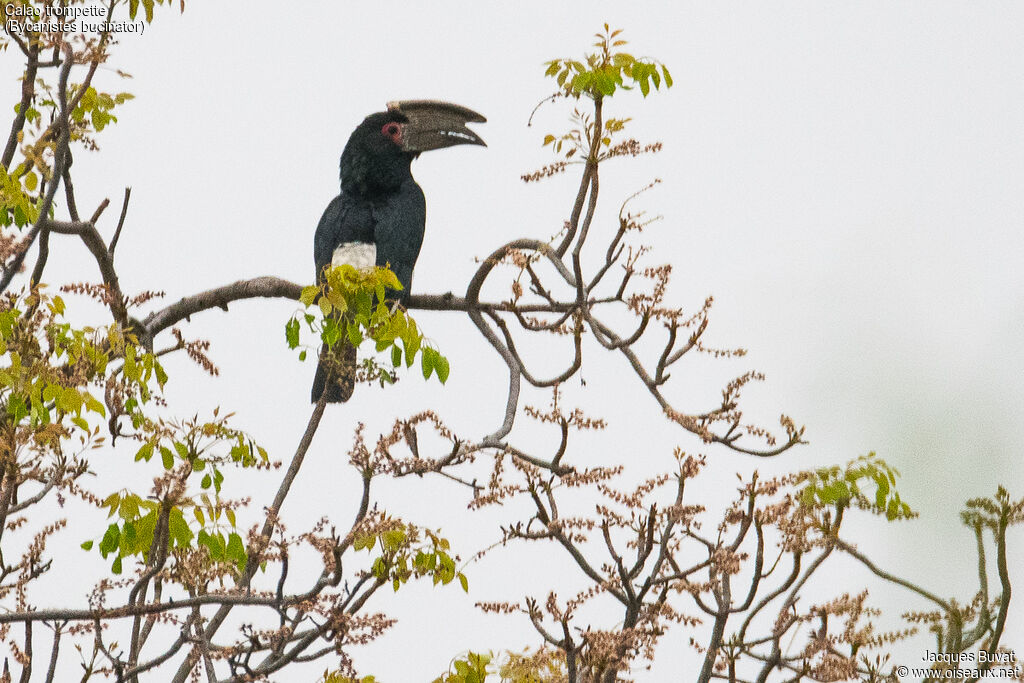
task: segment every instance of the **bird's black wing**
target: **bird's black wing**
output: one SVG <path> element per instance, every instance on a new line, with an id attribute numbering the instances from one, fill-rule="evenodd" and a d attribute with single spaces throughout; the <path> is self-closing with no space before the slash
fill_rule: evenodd
<path id="1" fill-rule="evenodd" d="M 399 192 L 388 195 L 387 201 L 372 207 L 372 221 L 374 228 L 373 240 L 376 244 L 376 265 L 381 266 L 388 265 L 404 288 L 398 297 L 403 301 L 408 297 L 412 282 L 413 270 L 421 248 L 424 235 L 425 221 L 425 201 L 423 191 L 411 177 L 401 185 Z"/>
<path id="2" fill-rule="evenodd" d="M 314 257 L 317 281 L 321 280 L 324 268 L 331 263 L 334 250 L 342 244 L 353 242 L 374 243 L 374 219 L 368 206 L 340 193 L 327 206 L 316 229 L 314 240 Z"/>

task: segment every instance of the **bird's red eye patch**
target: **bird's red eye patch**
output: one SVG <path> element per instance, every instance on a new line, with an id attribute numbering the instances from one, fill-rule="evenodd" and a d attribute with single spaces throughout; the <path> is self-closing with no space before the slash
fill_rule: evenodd
<path id="1" fill-rule="evenodd" d="M 402 144 L 402 127 L 397 123 L 392 122 L 385 124 L 382 128 L 382 134 L 397 144 Z"/>

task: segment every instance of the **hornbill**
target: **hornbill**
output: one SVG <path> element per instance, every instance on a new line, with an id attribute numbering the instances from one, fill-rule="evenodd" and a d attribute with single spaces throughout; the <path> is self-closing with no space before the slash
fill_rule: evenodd
<path id="1" fill-rule="evenodd" d="M 485 145 L 484 141 L 465 125 L 470 122 L 486 122 L 483 116 L 465 107 L 440 101 L 410 100 L 389 103 L 386 111 L 369 115 L 351 134 L 340 159 L 341 193 L 330 202 L 320 220 L 314 237 L 314 258 L 318 282 L 323 282 L 325 268 L 348 264 L 358 267 L 389 266 L 403 287 L 399 295 L 400 304 L 408 298 L 414 268 L 423 240 L 425 225 L 425 200 L 422 190 L 412 177 L 410 163 L 422 152 L 462 144 Z M 340 363 L 325 362 L 326 344 L 322 350 L 311 393 L 311 401 L 317 403 L 326 389 L 328 402 L 347 402 L 354 389 L 355 348 L 341 340 Z"/>

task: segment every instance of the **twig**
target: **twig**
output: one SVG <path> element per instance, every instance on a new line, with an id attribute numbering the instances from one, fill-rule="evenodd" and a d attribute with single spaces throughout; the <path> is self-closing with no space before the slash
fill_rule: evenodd
<path id="1" fill-rule="evenodd" d="M 129 204 L 131 194 L 131 190 L 130 186 L 125 188 L 123 203 L 117 226 L 108 248 L 109 252 L 112 256 L 119 240 L 126 216 Z"/>

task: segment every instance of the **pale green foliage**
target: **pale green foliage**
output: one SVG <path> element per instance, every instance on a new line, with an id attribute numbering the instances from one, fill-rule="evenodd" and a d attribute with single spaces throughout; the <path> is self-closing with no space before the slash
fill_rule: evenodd
<path id="1" fill-rule="evenodd" d="M 40 197 L 32 198 L 31 193 L 38 188 L 38 177 L 34 172 L 26 171 L 23 167 L 20 172 L 10 173 L 0 164 L 0 226 L 9 226 L 13 224 L 21 228 L 38 220 Z"/>
<path id="2" fill-rule="evenodd" d="M 448 379 L 450 368 L 448 360 L 431 346 L 424 345 L 425 339 L 414 319 L 405 310 L 388 299 L 388 292 L 402 290 L 401 285 L 390 268 L 377 267 L 360 270 L 347 264 L 326 270 L 326 283 L 303 288 L 300 298 L 308 312 L 294 315 L 285 326 L 285 337 L 290 349 L 300 347 L 300 333 L 303 323 L 332 349 L 341 342 L 359 348 L 367 338 L 374 343 L 374 351 L 390 359 L 390 368 L 385 368 L 371 356 L 362 360 L 371 377 L 377 378 L 383 383 L 393 383 L 394 373 L 400 366 L 411 367 L 419 354 L 422 373 L 426 380 L 434 373 L 442 384 Z M 300 361 L 308 358 L 305 347 L 299 354 Z"/>
<path id="3" fill-rule="evenodd" d="M 210 561 L 228 565 L 239 573 L 244 569 L 248 556 L 241 537 L 237 531 L 234 510 L 225 506 L 205 493 L 195 499 L 176 504 L 145 499 L 129 491 L 111 493 L 103 502 L 103 507 L 108 509 L 108 518 L 117 517 L 107 528 L 98 545 L 98 550 L 103 556 L 114 555 L 112 570 L 114 574 L 121 574 L 123 558 L 135 557 L 145 562 L 154 548 L 154 537 L 161 512 L 161 506 L 167 506 L 167 534 L 165 544 L 167 550 L 186 550 L 196 547 L 206 547 Z M 192 507 L 193 516 L 198 524 L 197 531 L 193 531 L 183 510 Z M 94 544 L 93 539 L 82 543 L 82 549 L 91 550 Z"/>
<path id="4" fill-rule="evenodd" d="M 159 504 L 129 491 L 119 491 L 107 497 L 102 504 L 108 511 L 108 517 L 118 517 L 108 527 L 98 547 L 104 557 L 115 552 L 113 571 L 120 574 L 123 558 L 136 557 L 144 561 L 149 557 L 162 504 L 167 509 L 168 531 L 165 546 L 168 550 L 205 547 L 211 562 L 224 564 L 239 573 L 244 569 L 248 554 L 237 530 L 235 509 L 220 500 L 225 465 L 252 467 L 269 463 L 267 452 L 245 434 L 227 425 L 228 416 L 220 417 L 215 413 L 213 420 L 201 423 L 194 419 L 183 423 L 146 422 L 142 427 L 145 440 L 135 455 L 135 460 L 148 462 L 157 454 L 164 470 L 173 471 L 184 480 L 197 479 L 199 491 L 192 495 L 186 492 Z M 81 544 L 87 551 L 94 546 L 91 540 Z M 191 510 L 192 524 L 185 516 Z"/>
<path id="5" fill-rule="evenodd" d="M 90 425 L 88 416 L 106 417 L 106 409 L 95 394 L 102 396 L 103 381 L 109 376 L 119 377 L 124 409 L 134 423 L 141 423 L 141 406 L 150 400 L 153 380 L 162 388 L 167 376 L 154 355 L 139 346 L 134 336 L 123 333 L 116 323 L 101 329 L 72 327 L 64 318 L 65 304 L 60 296 L 49 297 L 40 289 L 22 297 L 7 295 L 0 304 L 0 403 L 7 428 L 15 430 L 18 443 L 32 443 L 38 448 L 56 447 L 58 440 L 80 436 L 84 442 L 98 434 L 98 428 Z M 115 360 L 122 361 L 119 367 L 108 367 Z"/>
<path id="6" fill-rule="evenodd" d="M 435 679 L 432 683 L 485 683 L 488 677 L 488 666 L 493 658 L 491 654 L 469 652 L 465 657 L 455 659 L 450 666 L 448 673 Z"/>
<path id="7" fill-rule="evenodd" d="M 354 550 L 371 552 L 376 548 L 381 553 L 374 559 L 370 572 L 381 581 L 390 581 L 395 592 L 411 578 L 431 577 L 434 585 L 447 585 L 457 578 L 463 590 L 468 592 L 468 581 L 465 575 L 456 568 L 456 559 L 449 554 L 450 542 L 432 531 L 407 524 L 396 523 L 385 530 L 356 537 L 353 543 Z"/>
<path id="8" fill-rule="evenodd" d="M 316 683 L 376 683 L 376 678 L 372 675 L 356 678 L 346 676 L 339 672 L 335 672 L 325 671 L 320 680 Z"/>
<path id="9" fill-rule="evenodd" d="M 432 683 L 558 683 L 567 680 L 563 653 L 542 649 L 532 654 L 506 652 L 499 659 L 493 652 L 485 653 L 468 652 L 464 655 L 454 659 L 445 674 L 434 679 Z"/>
<path id="10" fill-rule="evenodd" d="M 113 554 L 113 573 L 121 573 L 123 558 L 136 557 L 145 561 L 153 547 L 154 533 L 161 513 L 166 512 L 168 526 L 165 547 L 170 550 L 206 547 L 211 561 L 225 563 L 240 571 L 247 559 L 241 536 L 236 532 L 235 510 L 219 500 L 225 465 L 248 467 L 268 463 L 267 452 L 243 433 L 228 426 L 225 417 L 206 422 L 167 423 L 147 417 L 142 409 L 168 379 L 156 356 L 139 345 L 133 335 L 123 333 L 116 324 L 100 329 L 73 327 L 62 318 L 66 307 L 61 297 L 49 297 L 38 290 L 24 297 L 7 296 L 0 310 L 0 407 L 5 425 L 18 444 L 27 444 L 33 452 L 60 460 L 69 440 L 76 439 L 84 446 L 102 442 L 98 424 L 90 424 L 89 418 L 107 418 L 107 408 L 98 398 L 106 389 L 118 406 L 112 419 L 127 415 L 142 443 L 134 460 L 147 462 L 159 454 L 162 468 L 199 483 L 196 495 L 179 494 L 157 501 L 123 489 L 108 495 L 101 504 L 115 520 L 108 525 L 97 547 L 104 557 Z M 191 510 L 195 532 L 184 515 Z M 88 551 L 96 544 L 92 539 L 81 546 Z"/>
<path id="11" fill-rule="evenodd" d="M 613 95 L 617 89 L 630 90 L 637 86 L 645 97 L 649 94 L 652 83 L 658 91 L 663 81 L 666 87 L 673 86 L 673 80 L 667 68 L 658 61 L 644 58 L 637 58 L 627 52 L 613 52 L 628 43 L 619 37 L 623 30 L 610 30 L 606 22 L 603 33 L 594 34 L 597 39 L 593 46 L 599 48 L 598 52 L 586 54 L 582 61 L 569 58 L 554 59 L 546 63 L 545 76 L 554 77 L 564 95 L 575 97 L 586 95 L 594 100 Z"/>
<path id="12" fill-rule="evenodd" d="M 603 34 L 595 34 L 597 40 L 594 44 L 600 51 L 584 55 L 582 60 L 564 58 L 547 61 L 545 75 L 556 79 L 560 89 L 559 94 L 577 99 L 582 95 L 598 102 L 615 94 L 617 90 L 630 90 L 638 87 L 645 98 L 650 93 L 651 85 L 659 91 L 663 82 L 667 88 L 674 84 L 666 66 L 655 60 L 634 57 L 630 53 L 615 51 L 628 43 L 619 37 L 621 30 L 611 31 L 606 23 Z M 547 134 L 542 141 L 544 146 L 551 145 L 554 152 L 568 159 L 579 153 L 584 157 L 590 153 L 591 141 L 600 141 L 601 148 L 609 150 L 616 135 L 621 133 L 631 118 L 607 118 L 602 121 L 600 130 L 596 130 L 592 115 L 577 109 L 572 115 L 573 129 L 561 135 Z"/>
<path id="13" fill-rule="evenodd" d="M 899 472 L 871 452 L 852 461 L 844 468 L 835 466 L 802 473 L 798 480 L 804 485 L 800 495 L 801 504 L 809 508 L 817 508 L 831 506 L 841 509 L 853 505 L 885 515 L 889 521 L 911 518 L 915 516 L 908 504 L 902 501 L 899 492 L 894 488 Z M 869 499 L 868 490 L 873 484 L 874 494 Z"/>
<path id="14" fill-rule="evenodd" d="M 78 105 L 71 114 L 72 120 L 79 123 L 88 118 L 96 132 L 102 131 L 109 123 L 117 122 L 117 118 L 111 113 L 115 106 L 123 104 L 135 96 L 125 92 L 113 95 L 99 92 L 91 85 L 84 93 Z"/>

